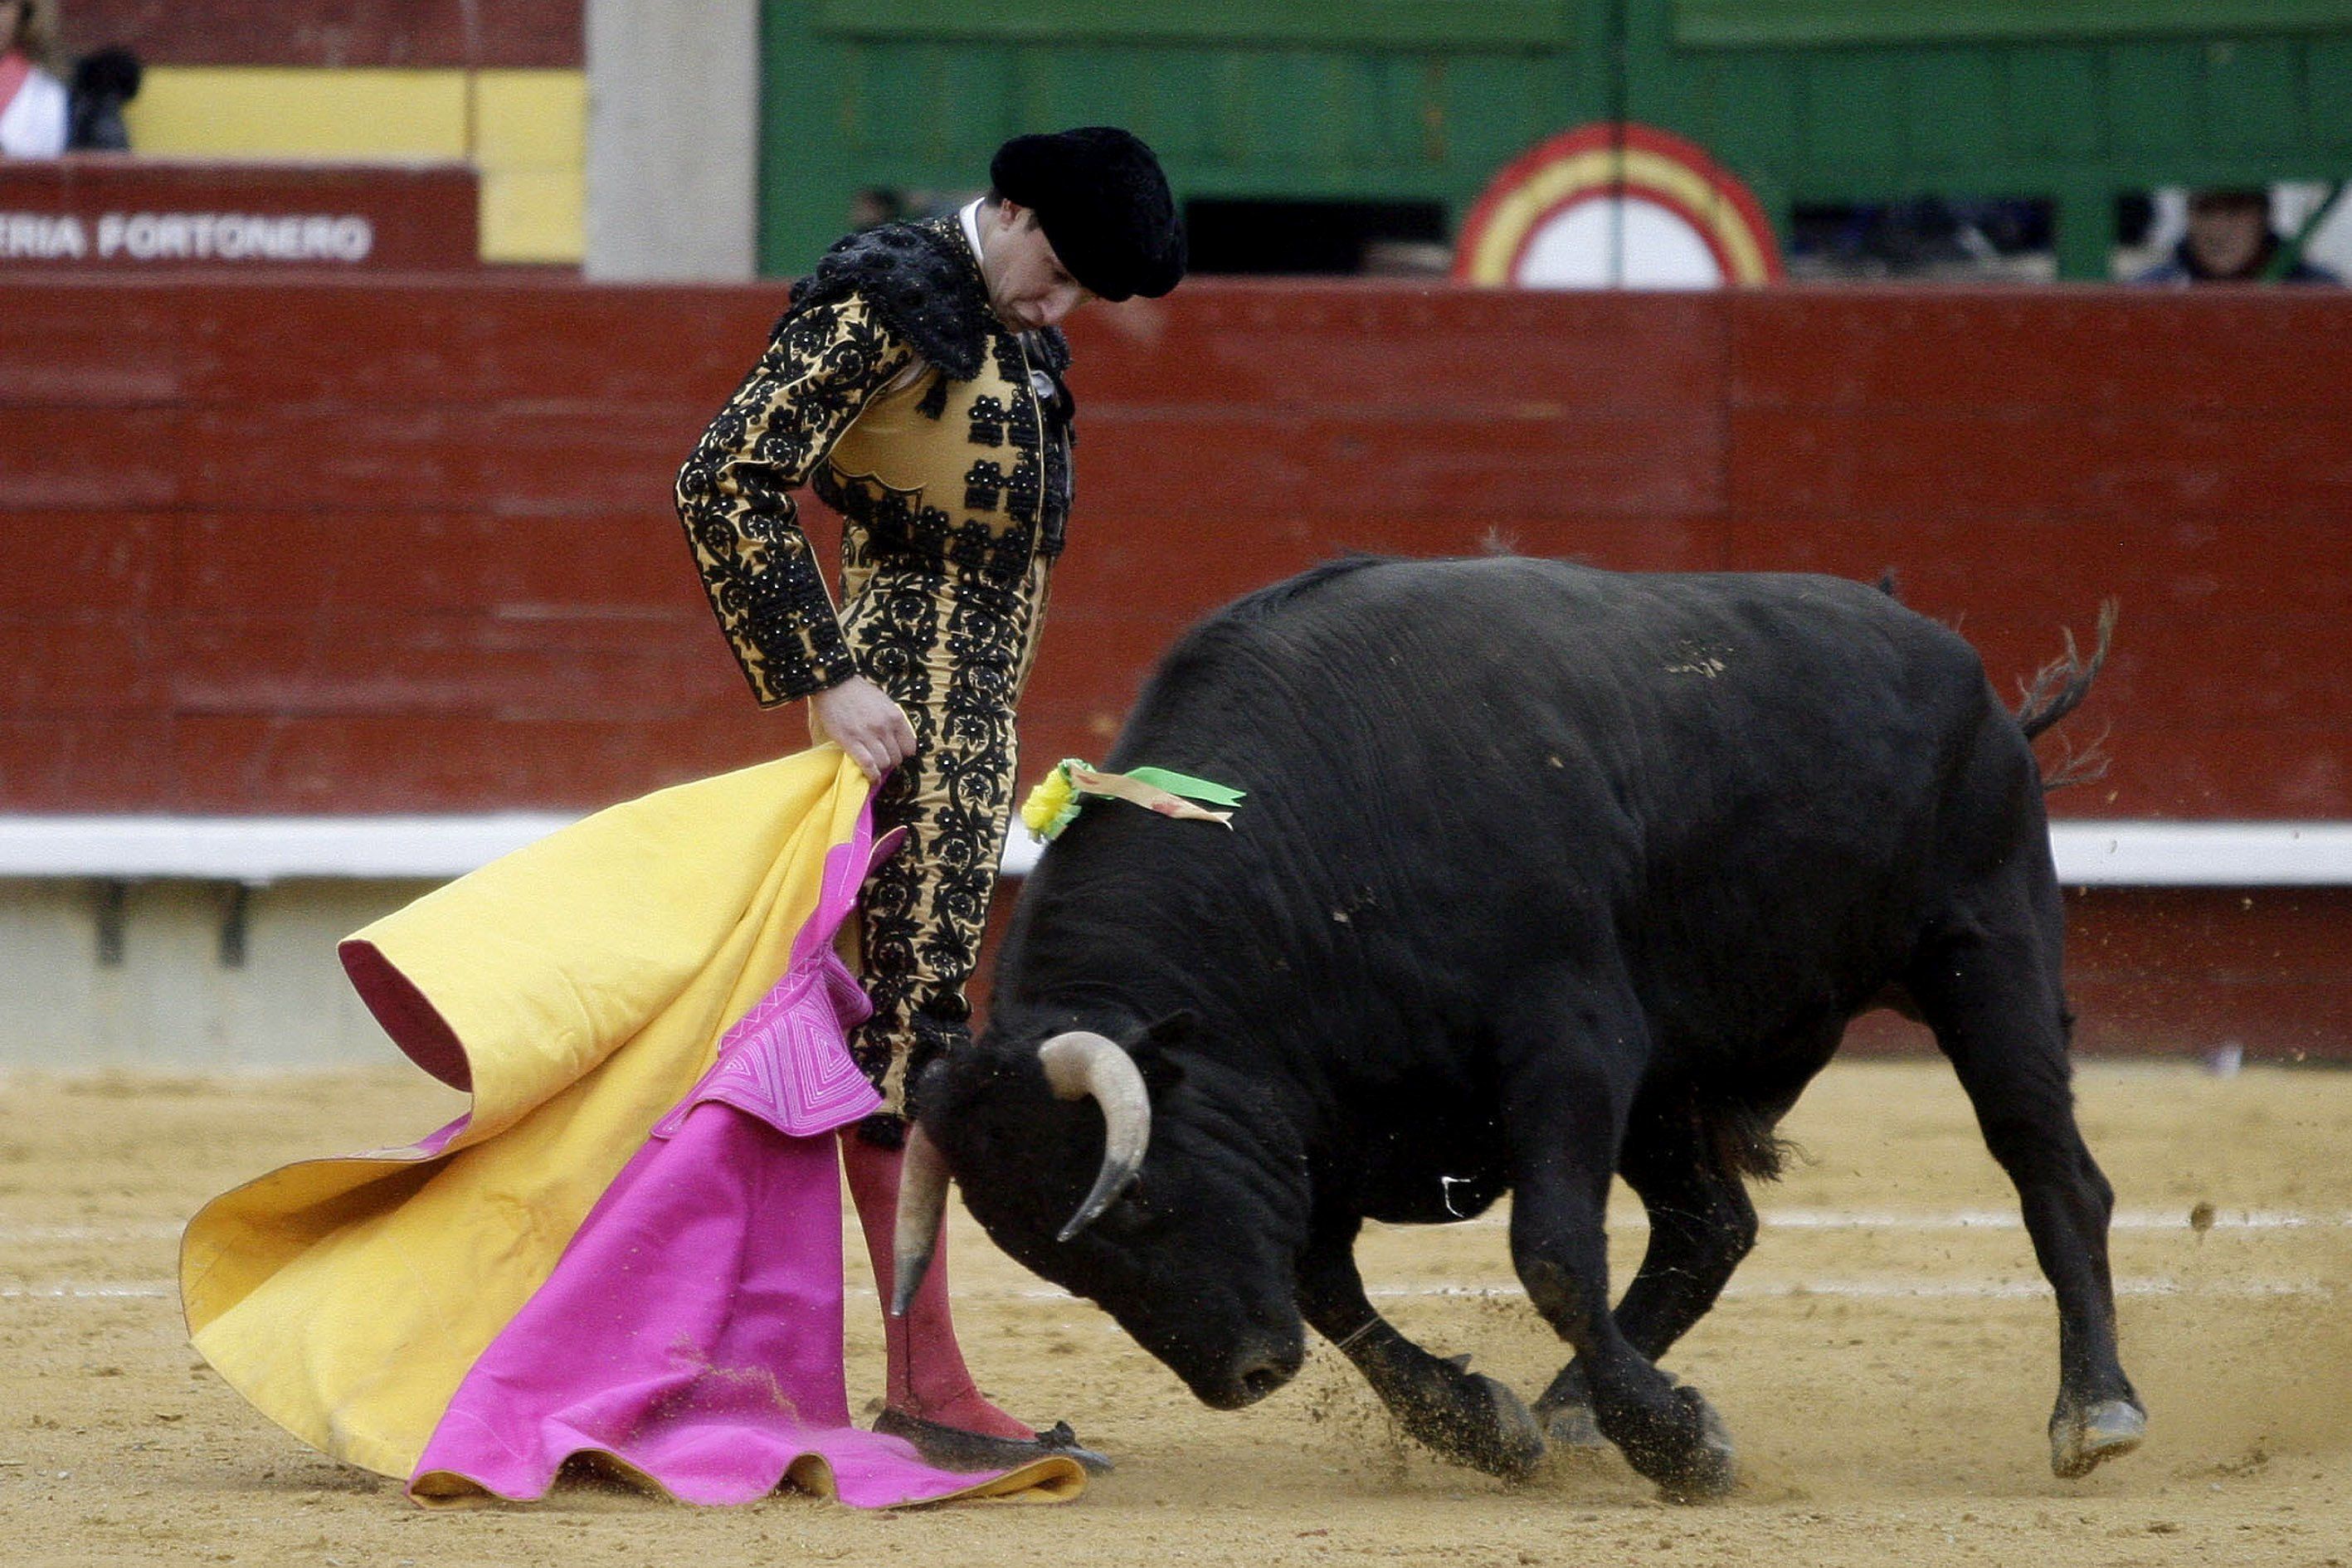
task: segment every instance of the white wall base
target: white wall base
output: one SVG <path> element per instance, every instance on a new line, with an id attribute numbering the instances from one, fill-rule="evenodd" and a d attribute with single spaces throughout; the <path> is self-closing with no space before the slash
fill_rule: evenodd
<path id="1" fill-rule="evenodd" d="M 263 884 L 292 877 L 453 878 L 578 819 L 566 813 L 500 813 L 472 815 L 334 817 L 181 817 L 156 816 L 0 816 L 0 877 L 218 878 Z M 2352 886 L 2352 821 L 2205 822 L 2065 820 L 2050 831 L 2060 881 L 2070 886 Z M 1016 877 L 1034 868 L 1043 847 L 1016 822 L 1008 837 L 1003 869 Z"/>
<path id="2" fill-rule="evenodd" d="M 220 937 L 228 888 L 217 883 L 166 879 L 130 887 L 121 914 L 119 963 L 99 961 L 99 884 L 75 880 L 0 881 L 0 1068 L 68 1074 L 107 1069 L 203 1070 L 387 1065 L 401 1059 L 343 977 L 335 949 L 341 938 L 425 894 L 434 881 L 293 880 L 249 895 L 244 913 L 244 963 L 233 968 L 221 960 Z"/>
<path id="3" fill-rule="evenodd" d="M 500 814 L 471 816 L 342 818 L 0 817 L 0 1068 L 72 1073 L 109 1068 L 202 1070 L 386 1064 L 397 1058 L 345 981 L 334 952 L 340 939 L 450 879 L 573 820 L 568 814 Z M 2061 879 L 2066 886 L 2352 886 L 2352 823 L 2065 823 L 2052 832 Z M 1034 866 L 1038 847 L 1016 826 L 1004 861 L 1015 876 Z"/>

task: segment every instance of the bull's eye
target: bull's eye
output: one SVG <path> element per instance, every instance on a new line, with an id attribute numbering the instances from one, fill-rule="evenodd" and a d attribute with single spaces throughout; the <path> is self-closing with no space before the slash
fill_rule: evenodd
<path id="1" fill-rule="evenodd" d="M 1159 1217 L 1156 1212 L 1145 1199 L 1139 1182 L 1131 1186 L 1098 1217 L 1093 1229 L 1116 1237 L 1130 1237 L 1153 1228 Z"/>

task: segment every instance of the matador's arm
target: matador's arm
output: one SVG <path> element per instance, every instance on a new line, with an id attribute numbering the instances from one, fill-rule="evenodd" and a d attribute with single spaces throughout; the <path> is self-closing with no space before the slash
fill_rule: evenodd
<path id="1" fill-rule="evenodd" d="M 799 521 L 791 491 L 805 482 L 869 399 L 914 363 L 914 350 L 857 296 L 853 294 L 800 310 L 782 321 L 760 361 L 703 437 L 677 479 L 676 503 L 712 605 L 760 703 L 770 707 L 833 687 L 857 672 L 821 571 Z"/>

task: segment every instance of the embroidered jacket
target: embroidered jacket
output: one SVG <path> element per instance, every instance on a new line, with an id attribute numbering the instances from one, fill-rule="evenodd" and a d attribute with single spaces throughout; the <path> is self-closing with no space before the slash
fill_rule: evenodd
<path id="1" fill-rule="evenodd" d="M 992 317 L 978 263 L 957 219 L 888 226 L 844 239 L 798 284 L 762 357 L 709 429 L 677 477 L 677 503 L 713 607 L 759 701 L 771 706 L 835 686 L 860 668 L 796 513 L 791 491 L 807 482 L 845 519 L 845 556 L 882 574 L 906 570 L 953 585 L 1023 594 L 1033 560 L 1059 555 L 1070 500 L 1071 398 L 1061 378 L 1069 360 L 1062 335 L 1050 330 L 1024 340 Z"/>

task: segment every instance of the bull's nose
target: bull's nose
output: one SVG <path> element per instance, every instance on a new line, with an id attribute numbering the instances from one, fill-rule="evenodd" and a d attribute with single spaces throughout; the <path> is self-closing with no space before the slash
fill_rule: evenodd
<path id="1" fill-rule="evenodd" d="M 1304 1358 L 1304 1345 L 1284 1346 L 1276 1344 L 1256 1348 L 1237 1360 L 1231 1379 L 1233 1407 L 1256 1403 L 1286 1384 L 1297 1371 Z"/>
<path id="2" fill-rule="evenodd" d="M 1279 1366 L 1270 1363 L 1262 1363 L 1241 1372 L 1238 1381 L 1246 1401 L 1253 1403 L 1272 1393 L 1287 1381 L 1288 1373 Z"/>

